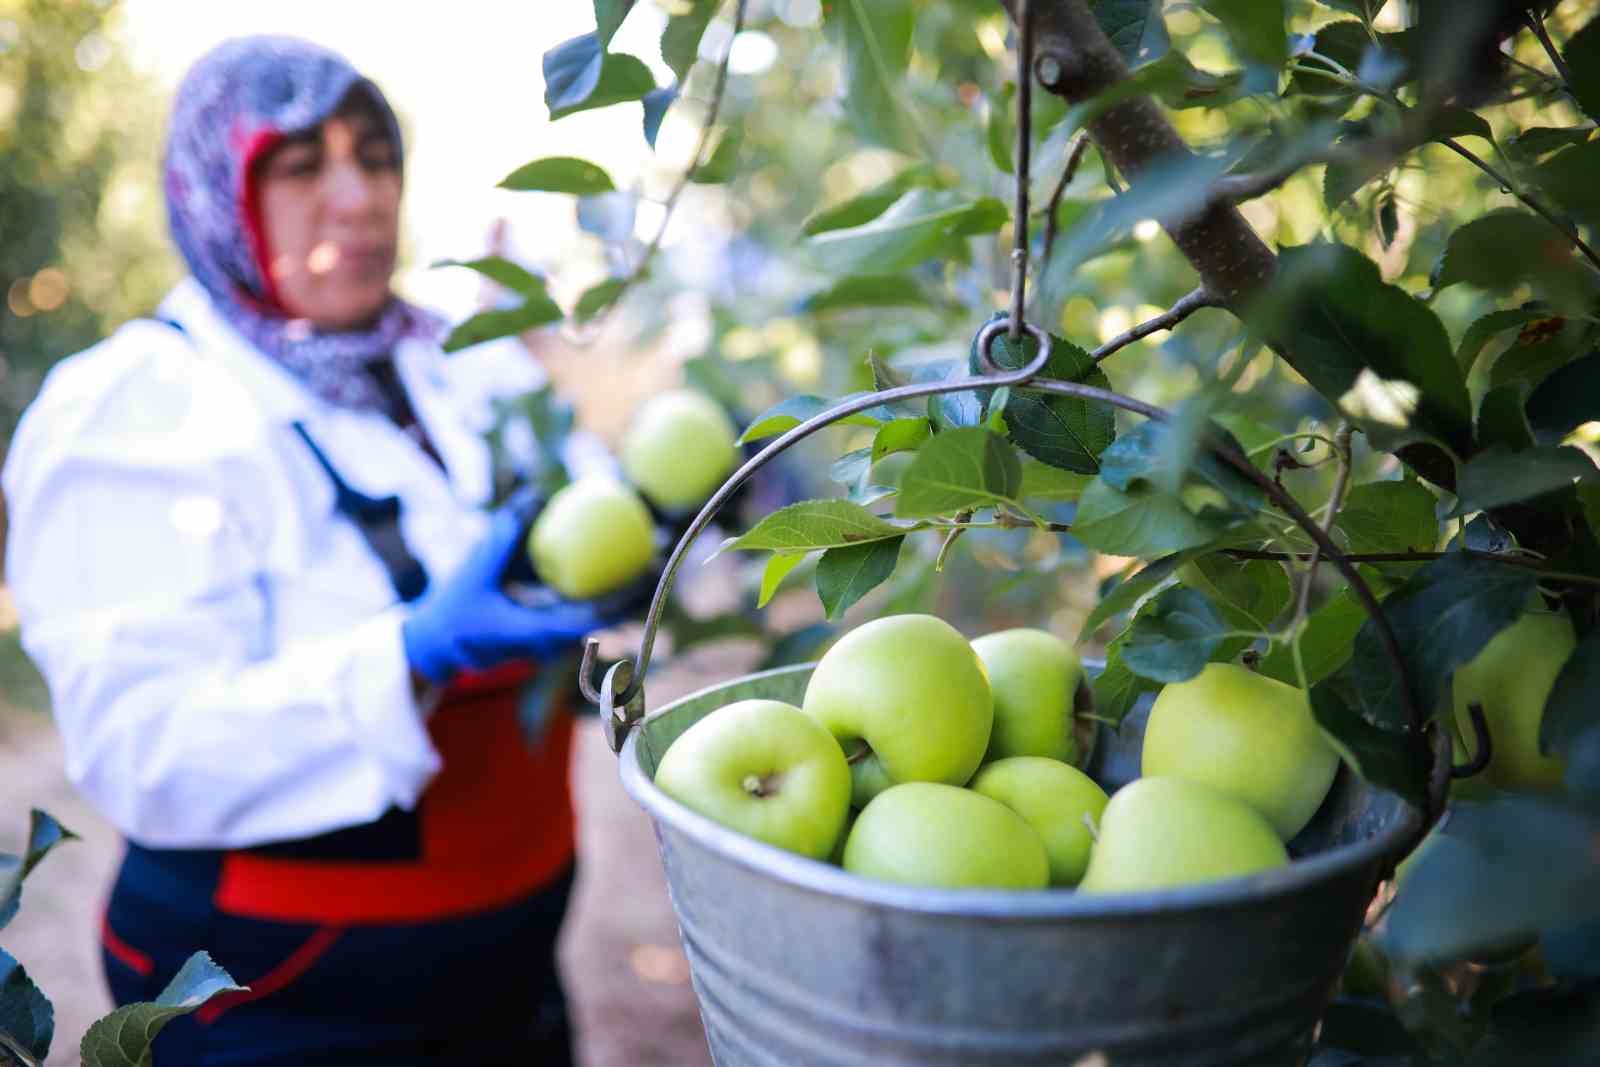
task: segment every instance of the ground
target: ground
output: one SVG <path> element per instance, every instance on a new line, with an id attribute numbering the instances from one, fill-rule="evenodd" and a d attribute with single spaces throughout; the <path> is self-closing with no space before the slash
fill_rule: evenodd
<path id="1" fill-rule="evenodd" d="M 615 756 L 608 750 L 595 719 L 584 719 L 572 770 L 580 815 L 580 870 L 575 901 L 563 936 L 562 961 L 579 1033 L 579 1063 L 585 1067 L 692 1067 L 710 1063 L 649 820 L 622 790 Z M 50 1067 L 77 1064 L 77 1042 L 91 1021 L 110 1008 L 100 975 L 97 939 L 98 918 L 122 847 L 116 833 L 87 807 L 64 778 L 59 741 L 47 715 L 0 707 L 0 850 L 16 851 L 22 842 L 29 807 L 45 808 L 84 839 L 54 851 L 28 880 L 21 912 L 0 938 L 56 1003 L 57 1025 Z M 748 669 L 738 652 L 700 654 L 652 675 L 648 702 L 654 708 L 678 695 Z"/>

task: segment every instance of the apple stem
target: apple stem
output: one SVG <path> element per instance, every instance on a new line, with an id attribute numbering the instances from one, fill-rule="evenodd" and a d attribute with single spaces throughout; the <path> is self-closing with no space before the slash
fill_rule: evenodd
<path id="1" fill-rule="evenodd" d="M 776 793 L 782 780 L 782 774 L 777 771 L 766 775 L 749 774 L 744 777 L 741 783 L 742 788 L 748 793 L 757 797 L 765 797 Z"/>
<path id="2" fill-rule="evenodd" d="M 1081 814 L 1082 821 L 1090 834 L 1093 841 L 1098 845 L 1098 828 L 1092 816 L 1086 811 Z"/>
<path id="3" fill-rule="evenodd" d="M 852 752 L 847 753 L 847 764 L 853 765 L 863 760 L 868 756 L 872 754 L 872 747 L 863 739 L 858 739 L 859 747 Z"/>

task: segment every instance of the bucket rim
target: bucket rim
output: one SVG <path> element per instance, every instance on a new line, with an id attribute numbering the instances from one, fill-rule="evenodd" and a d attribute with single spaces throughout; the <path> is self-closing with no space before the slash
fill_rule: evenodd
<path id="1" fill-rule="evenodd" d="M 801 890 L 902 911 L 1019 921 L 1062 918 L 1113 918 L 1161 915 L 1250 907 L 1358 871 L 1397 851 L 1422 823 L 1421 811 L 1401 797 L 1401 816 L 1370 837 L 1291 861 L 1287 866 L 1251 875 L 1180 887 L 1107 894 L 1083 894 L 1074 888 L 1012 889 L 919 887 L 865 878 L 832 864 L 768 844 L 720 824 L 673 799 L 658 788 L 640 765 L 639 739 L 649 722 L 727 685 L 814 669 L 813 661 L 742 675 L 686 693 L 651 713 L 628 734 L 620 753 L 620 774 L 625 791 L 659 824 L 665 823 L 731 862 Z"/>

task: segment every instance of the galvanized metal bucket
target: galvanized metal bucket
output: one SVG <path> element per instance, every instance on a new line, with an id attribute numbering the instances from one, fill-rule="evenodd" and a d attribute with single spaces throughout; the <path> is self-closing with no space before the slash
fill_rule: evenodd
<path id="1" fill-rule="evenodd" d="M 1181 889 L 1110 896 L 1079 895 L 1070 890 L 1016 891 L 922 889 L 872 881 L 747 838 L 687 809 L 658 790 L 651 779 L 663 753 L 690 725 L 726 703 L 755 696 L 800 702 L 811 665 L 755 674 L 708 688 L 664 706 L 628 734 L 620 756 L 623 785 L 652 817 L 712 1055 L 720 1067 L 980 1067 L 984 1065 L 1200 1065 L 1301 1064 L 1308 1058 L 1315 1029 L 1383 872 L 1419 832 L 1422 815 L 1395 795 L 1373 788 L 1343 768 L 1320 812 L 1290 846 L 1297 862 L 1259 876 Z M 1111 790 L 1136 776 L 1147 703 L 1114 732 L 1103 732 L 1089 770 Z"/>

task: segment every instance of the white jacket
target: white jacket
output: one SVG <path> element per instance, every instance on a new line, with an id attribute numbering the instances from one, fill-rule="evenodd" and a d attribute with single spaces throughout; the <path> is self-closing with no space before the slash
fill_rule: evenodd
<path id="1" fill-rule="evenodd" d="M 543 372 L 516 341 L 487 344 L 449 357 L 422 341 L 401 344 L 394 357 L 419 419 L 448 468 L 448 476 L 388 419 L 326 405 L 240 338 L 191 279 L 170 293 L 159 314 L 182 324 L 186 335 L 155 321 L 138 321 L 54 367 L 15 435 L 2 476 L 11 518 L 6 573 L 21 621 L 23 645 L 47 679 L 72 781 L 128 837 L 150 847 L 237 847 L 303 837 L 375 819 L 392 805 L 411 808 L 440 765 L 412 690 L 399 632 L 404 611 L 384 570 L 352 522 L 334 512 L 334 487 L 290 425 L 299 419 L 349 485 L 373 497 L 399 496 L 404 539 L 435 582 L 446 579 L 486 528 L 491 459 L 482 438 L 492 395 L 522 392 L 542 384 Z"/>

